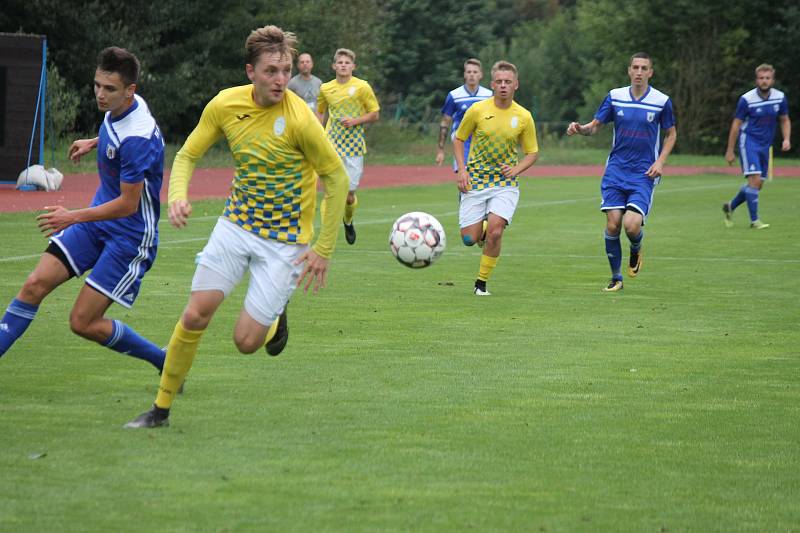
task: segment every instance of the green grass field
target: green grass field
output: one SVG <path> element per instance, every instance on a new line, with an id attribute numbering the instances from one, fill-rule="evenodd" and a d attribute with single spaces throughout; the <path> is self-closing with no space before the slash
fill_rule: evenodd
<path id="1" fill-rule="evenodd" d="M 715 175 L 667 178 L 658 189 L 645 240 L 644 271 L 618 295 L 600 292 L 607 281 L 597 177 L 525 180 L 517 216 L 505 236 L 502 256 L 489 284 L 491 298 L 471 295 L 480 250 L 462 246 L 458 237 L 456 191 L 451 185 L 361 191 L 357 243 L 349 248 L 341 235 L 327 288 L 316 296 L 296 293 L 289 307 L 291 341 L 281 357 L 237 354 L 230 337 L 243 296 L 243 286 L 223 305 L 206 333 L 184 394 L 173 407 L 170 429 L 125 431 L 121 425 L 150 407 L 159 378 L 148 365 L 81 340 L 69 332 L 66 316 L 81 284 L 72 281 L 45 301 L 37 320 L 0 363 L 0 531 L 791 531 L 800 525 L 800 333 L 800 240 L 800 180 L 775 180 L 766 187 L 761 200 L 762 217 L 772 228 L 750 231 L 745 207 L 735 213 L 736 227 L 724 229 L 720 205 L 733 194 L 741 180 Z M 114 305 L 110 312 L 160 344 L 166 342 L 187 298 L 196 252 L 202 248 L 222 204 L 198 201 L 190 228 L 179 232 L 162 223 L 160 256 L 131 312 Z M 439 263 L 418 272 L 403 267 L 392 259 L 386 242 L 391 223 L 399 214 L 420 209 L 436 215 L 448 231 L 449 246 Z M 29 214 L 1 214 L 0 306 L 14 296 L 45 244 Z"/>

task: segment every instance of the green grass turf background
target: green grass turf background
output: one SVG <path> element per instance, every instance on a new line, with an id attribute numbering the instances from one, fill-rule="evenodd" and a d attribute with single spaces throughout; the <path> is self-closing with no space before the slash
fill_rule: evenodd
<path id="1" fill-rule="evenodd" d="M 708 175 L 665 179 L 656 192 L 654 210 L 646 227 L 644 271 L 619 294 L 601 293 L 609 275 L 603 248 L 598 178 L 526 179 L 514 222 L 505 235 L 502 256 L 489 284 L 491 298 L 471 295 L 480 250 L 461 246 L 457 226 L 457 194 L 452 185 L 360 191 L 356 246 L 347 247 L 341 233 L 327 288 L 316 296 L 295 293 L 289 307 L 290 341 L 281 357 L 237 354 L 230 337 L 242 302 L 244 284 L 225 302 L 206 333 L 183 395 L 174 404 L 170 429 L 131 431 L 121 426 L 151 405 L 159 378 L 150 366 L 83 340 L 70 333 L 66 317 L 81 284 L 73 281 L 49 296 L 27 334 L 0 360 L 0 531 L 272 530 L 277 531 L 759 531 L 794 530 L 800 522 L 800 356 L 798 327 L 800 286 L 800 180 L 774 180 L 762 192 L 761 216 L 772 228 L 750 231 L 745 206 L 735 213 L 736 227 L 724 229 L 720 205 L 735 193 L 741 179 Z M 187 298 L 196 254 L 204 244 L 223 202 L 198 202 L 188 230 L 176 231 L 162 221 L 160 254 L 132 311 L 113 305 L 108 316 L 122 319 L 155 342 L 165 344 Z M 391 223 L 398 215 L 420 209 L 436 215 L 447 229 L 448 247 L 439 263 L 414 272 L 393 261 L 386 244 Z M 29 213 L 0 215 L 0 306 L 15 295 L 45 245 Z"/>

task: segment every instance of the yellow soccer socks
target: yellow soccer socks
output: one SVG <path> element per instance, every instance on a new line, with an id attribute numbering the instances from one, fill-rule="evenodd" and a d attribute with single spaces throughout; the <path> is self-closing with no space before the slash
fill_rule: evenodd
<path id="1" fill-rule="evenodd" d="M 179 319 L 168 345 L 166 358 L 155 403 L 156 407 L 164 409 L 169 409 L 187 374 L 192 365 L 198 349 L 200 340 L 204 330 L 194 331 L 185 329 Z"/>
<path id="2" fill-rule="evenodd" d="M 485 255 L 481 255 L 479 272 L 478 276 L 478 280 L 487 281 L 492 272 L 496 266 L 499 259 L 499 257 L 492 257 Z"/>

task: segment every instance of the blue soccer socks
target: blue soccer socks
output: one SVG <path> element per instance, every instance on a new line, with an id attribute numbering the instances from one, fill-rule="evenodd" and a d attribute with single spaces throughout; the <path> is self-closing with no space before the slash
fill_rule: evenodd
<path id="1" fill-rule="evenodd" d="M 606 254 L 608 258 L 612 274 L 612 278 L 616 280 L 621 280 L 622 278 L 621 272 L 622 252 L 622 248 L 619 235 L 614 236 L 610 235 L 606 232 L 604 232 Z"/>
<path id="2" fill-rule="evenodd" d="M 163 369 L 165 357 L 164 350 L 141 336 L 130 327 L 118 320 L 113 320 L 113 328 L 111 336 L 102 345 L 120 353 L 141 359 L 149 362 L 160 371 Z"/>
<path id="3" fill-rule="evenodd" d="M 20 301 L 15 298 L 9 305 L 0 323 L 0 357 L 2 357 L 13 344 L 26 330 L 34 318 L 38 310 L 39 306 L 30 304 Z"/>
<path id="4" fill-rule="evenodd" d="M 730 205 L 730 210 L 733 211 L 740 205 L 746 201 L 746 197 L 745 192 L 749 185 L 743 185 L 735 197 L 731 200 Z"/>
<path id="5" fill-rule="evenodd" d="M 758 217 L 758 208 L 759 190 L 748 186 L 744 190 L 744 195 L 745 195 L 751 222 L 757 221 Z"/>
<path id="6" fill-rule="evenodd" d="M 644 235 L 644 230 L 642 229 L 637 236 L 633 238 L 629 237 L 630 243 L 630 253 L 635 254 L 639 253 Z"/>

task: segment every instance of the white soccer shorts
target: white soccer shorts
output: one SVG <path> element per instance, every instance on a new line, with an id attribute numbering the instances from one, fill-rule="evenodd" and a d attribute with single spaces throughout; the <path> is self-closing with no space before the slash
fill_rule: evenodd
<path id="1" fill-rule="evenodd" d="M 283 311 L 296 286 L 302 267 L 293 263 L 308 249 L 308 245 L 289 244 L 262 238 L 241 228 L 230 220 L 220 217 L 204 249 L 198 256 L 198 265 L 192 283 L 192 291 L 219 290 L 227 297 L 241 280 L 246 271 L 250 270 L 250 280 L 244 304 L 245 309 L 251 317 L 264 326 L 270 326 Z"/>
<path id="2" fill-rule="evenodd" d="M 352 192 L 357 190 L 359 186 L 361 178 L 363 174 L 364 158 L 363 156 L 346 156 L 342 158 L 347 173 L 349 177 L 349 191 Z"/>
<path id="3" fill-rule="evenodd" d="M 519 187 L 505 187 L 492 187 L 460 194 L 459 217 L 460 228 L 465 228 L 484 220 L 490 212 L 501 217 L 510 224 L 519 200 Z"/>

